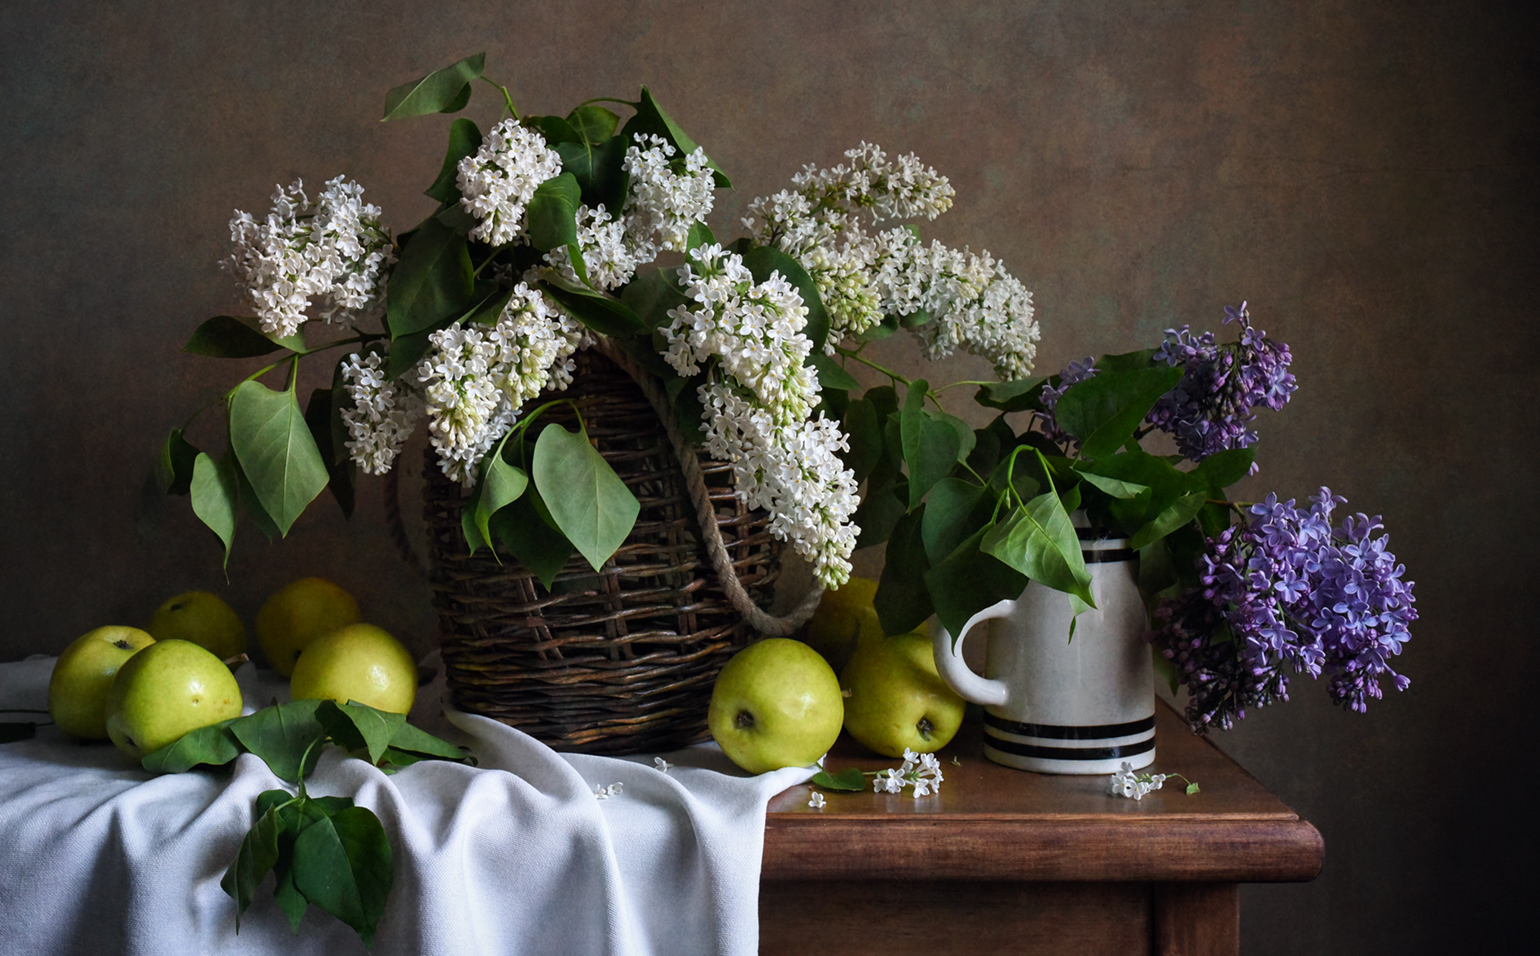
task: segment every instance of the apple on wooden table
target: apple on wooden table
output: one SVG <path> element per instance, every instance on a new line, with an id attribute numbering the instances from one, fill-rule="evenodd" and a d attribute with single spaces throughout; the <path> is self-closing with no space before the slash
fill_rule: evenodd
<path id="1" fill-rule="evenodd" d="M 841 685 L 850 692 L 845 701 L 845 730 L 858 742 L 877 753 L 900 758 L 906 749 L 919 753 L 932 753 L 949 743 L 960 727 L 967 703 L 939 677 L 931 638 L 925 633 L 912 632 L 862 644 L 841 674 Z"/>
<path id="2" fill-rule="evenodd" d="M 708 725 L 712 735 L 727 756 L 742 769 L 757 774 L 784 767 L 811 765 L 826 753 L 838 737 L 843 719 L 843 705 L 838 679 L 824 658 L 805 643 L 785 638 L 770 638 L 758 642 L 737 653 L 722 669 L 715 684 L 708 711 Z"/>

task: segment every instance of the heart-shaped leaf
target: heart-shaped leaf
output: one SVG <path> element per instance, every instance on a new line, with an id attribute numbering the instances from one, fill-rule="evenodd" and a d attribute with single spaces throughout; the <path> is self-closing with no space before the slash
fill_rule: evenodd
<path id="1" fill-rule="evenodd" d="M 190 489 L 191 506 L 196 516 L 218 536 L 224 547 L 224 566 L 227 567 L 236 527 L 239 489 L 239 480 L 235 472 L 233 462 L 226 458 L 216 460 L 201 452 L 196 457 Z"/>
<path id="2" fill-rule="evenodd" d="M 299 333 L 283 337 L 270 336 L 241 319 L 221 314 L 203 322 L 183 347 L 185 353 L 226 358 L 241 358 L 261 356 L 285 348 L 303 354 L 307 349 L 303 336 Z"/>
<path id="3" fill-rule="evenodd" d="M 648 89 L 644 86 L 641 91 L 639 102 L 635 104 L 636 113 L 627 123 L 622 132 L 630 143 L 635 134 L 643 133 L 661 136 L 678 150 L 677 156 L 687 156 L 695 150 L 697 145 L 659 106 Z M 732 184 L 717 164 L 708 157 L 707 162 L 713 172 L 715 183 L 719 188 L 731 188 Z"/>
<path id="4" fill-rule="evenodd" d="M 1054 413 L 1059 426 L 1079 440 L 1083 457 L 1097 459 L 1114 454 L 1128 442 L 1155 402 L 1179 382 L 1183 373 L 1180 368 L 1162 367 L 1103 372 L 1071 386 L 1059 399 Z"/>
<path id="5" fill-rule="evenodd" d="M 531 469 L 542 499 L 559 529 L 597 572 L 630 534 L 640 509 L 637 499 L 589 441 L 586 431 L 570 432 L 560 425 L 545 426 L 536 442 Z"/>
<path id="6" fill-rule="evenodd" d="M 581 190 L 577 180 L 569 171 L 540 183 L 527 206 L 526 219 L 529 241 L 537 249 L 544 252 L 577 243 L 576 213 L 581 201 Z"/>
<path id="7" fill-rule="evenodd" d="M 247 750 L 264 760 L 275 775 L 289 783 L 296 784 L 313 769 L 320 752 L 319 742 L 327 733 L 316 716 L 321 700 L 297 700 L 263 709 L 233 721 L 229 726 L 230 731 Z"/>
<path id="8" fill-rule="evenodd" d="M 294 841 L 292 871 L 295 886 L 308 902 L 332 914 L 357 931 L 366 948 L 370 947 L 393 880 L 391 845 L 378 819 L 369 809 L 353 806 L 307 825 Z"/>
<path id="9" fill-rule="evenodd" d="M 430 217 L 413 232 L 387 282 L 387 321 L 393 337 L 404 336 L 430 328 L 439 322 L 461 314 L 473 299 L 474 277 L 465 236 L 435 217 Z"/>
<path id="10" fill-rule="evenodd" d="M 576 108 L 567 116 L 566 120 L 570 127 L 582 137 L 588 144 L 598 144 L 613 137 L 619 121 L 617 114 L 598 104 L 585 104 Z"/>
<path id="11" fill-rule="evenodd" d="M 462 160 L 478 151 L 483 137 L 477 125 L 471 120 L 459 118 L 451 124 L 446 155 L 438 176 L 432 185 L 425 191 L 426 195 L 442 203 L 452 203 L 460 198 L 458 183 L 458 167 Z"/>
<path id="12" fill-rule="evenodd" d="M 481 76 L 483 72 L 485 53 L 478 53 L 442 69 L 436 70 L 417 80 L 391 89 L 387 94 L 382 122 L 437 112 L 454 112 L 464 107 L 468 101 L 471 83 Z"/>
<path id="13" fill-rule="evenodd" d="M 958 433 L 951 424 L 925 414 L 924 401 L 929 384 L 922 379 L 910 384 L 900 421 L 900 429 L 904 459 L 908 467 L 909 483 L 909 507 L 912 511 L 935 484 L 950 473 L 957 463 L 960 444 Z"/>
<path id="14" fill-rule="evenodd" d="M 258 500 L 281 534 L 285 535 L 296 519 L 327 484 L 328 476 L 324 462 L 292 391 L 274 392 L 253 379 L 236 388 L 230 402 L 229 425 L 231 447 Z"/>
<path id="15" fill-rule="evenodd" d="M 960 637 L 962 627 L 973 614 L 1002 600 L 1018 598 L 1029 583 L 1029 578 L 979 549 L 980 544 L 990 528 L 980 528 L 963 540 L 954 551 L 926 572 L 923 582 L 934 600 L 936 616 L 956 641 Z"/>
<path id="16" fill-rule="evenodd" d="M 333 742 L 352 752 L 367 751 L 371 763 L 377 763 L 382 759 L 394 736 L 405 723 L 405 714 L 382 711 L 370 706 L 352 701 L 342 704 L 325 699 L 316 710 L 317 719 Z"/>
<path id="17" fill-rule="evenodd" d="M 1014 511 L 1006 521 L 991 528 L 980 541 L 980 549 L 1033 580 L 1081 599 L 1090 607 L 1096 607 L 1090 588 L 1090 576 L 1085 567 L 1077 533 L 1057 493 L 1049 491 L 1032 499 Z"/>
<path id="18" fill-rule="evenodd" d="M 236 858 L 231 864 L 219 885 L 237 903 L 236 926 L 238 933 L 241 917 L 249 906 L 257 887 L 279 861 L 279 836 L 283 826 L 277 808 L 259 814 L 256 822 L 243 840 Z"/>
<path id="19" fill-rule="evenodd" d="M 236 759 L 240 752 L 239 742 L 229 728 L 237 718 L 189 731 L 176 741 L 146 755 L 141 759 L 141 766 L 152 772 L 180 773 L 199 765 L 222 766 Z"/>

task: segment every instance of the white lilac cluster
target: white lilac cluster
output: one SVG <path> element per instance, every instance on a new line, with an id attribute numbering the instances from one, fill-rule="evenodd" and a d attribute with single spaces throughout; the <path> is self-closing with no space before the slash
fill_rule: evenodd
<path id="1" fill-rule="evenodd" d="M 538 185 L 562 173 L 561 156 L 549 148 L 539 132 L 524 126 L 513 118 L 500 123 L 486 134 L 477 152 L 462 159 L 456 168 L 462 207 L 480 222 L 469 232 L 470 238 L 496 246 L 507 245 L 525 234 L 524 211 Z"/>
<path id="2" fill-rule="evenodd" d="M 1120 770 L 1112 774 L 1110 780 L 1110 791 L 1111 795 L 1140 800 L 1151 791 L 1160 790 L 1168 776 L 1164 774 L 1136 774 L 1129 763 L 1123 762 Z"/>
<path id="3" fill-rule="evenodd" d="M 287 190 L 279 186 L 273 197 L 273 206 L 264 221 L 258 222 L 249 214 L 238 209 L 229 224 L 236 252 L 225 263 L 244 286 L 254 306 L 262 331 L 274 336 L 291 336 L 311 317 L 344 325 L 376 304 L 382 292 L 381 272 L 394 258 L 391 238 L 381 223 L 380 207 L 362 202 L 363 187 L 340 176 L 329 181 L 313 205 L 297 179 Z M 315 317 L 308 314 L 313 303 L 319 308 Z"/>
<path id="4" fill-rule="evenodd" d="M 417 379 L 424 393 L 431 442 L 438 452 L 443 473 L 470 486 L 476 479 L 476 465 L 512 425 L 524 403 L 544 390 L 564 390 L 571 383 L 574 364 L 569 357 L 585 342 L 584 328 L 539 292 L 521 282 L 513 289 L 508 303 L 493 327 L 455 324 L 428 336 L 432 349 L 417 367 Z"/>
<path id="5" fill-rule="evenodd" d="M 348 428 L 351 439 L 345 445 L 352 458 L 367 474 L 382 475 L 389 471 L 403 444 L 424 408 L 421 397 L 389 379 L 380 354 L 372 353 L 364 357 L 355 352 L 340 366 L 344 383 L 352 399 L 352 406 L 341 411 L 341 419 Z"/>
<path id="6" fill-rule="evenodd" d="M 817 394 L 817 379 L 804 363 L 812 344 L 802 332 L 807 310 L 796 290 L 777 273 L 757 285 L 739 257 L 714 244 L 691 251 L 694 260 L 679 269 L 690 303 L 670 310 L 671 323 L 663 332 L 669 346 L 664 359 L 683 376 L 693 376 L 709 365 L 709 380 L 697 390 L 706 414 L 706 452 L 713 458 L 733 464 L 735 489 L 750 507 L 765 508 L 771 515 L 770 530 L 811 563 L 816 576 L 827 587 L 838 587 L 849 578 L 849 560 L 859 529 L 849 522 L 858 502 L 853 471 L 845 468 L 837 453 L 849 447 L 836 422 L 821 416 L 809 419 Z"/>
<path id="7" fill-rule="evenodd" d="M 901 767 L 880 772 L 873 779 L 874 792 L 895 794 L 901 793 L 906 785 L 913 788 L 912 796 L 917 799 L 937 792 L 944 778 L 938 759 L 932 753 L 918 754 L 906 748 Z"/>
<path id="8" fill-rule="evenodd" d="M 704 151 L 698 147 L 680 162 L 673 159 L 676 152 L 674 146 L 658 135 L 637 134 L 625 153 L 624 167 L 630 177 L 629 193 L 622 214 L 625 234 L 639 263 L 652 262 L 660 250 L 685 251 L 691 226 L 705 219 L 713 208 L 715 179 Z"/>
<path id="9" fill-rule="evenodd" d="M 860 334 L 889 315 L 909 316 L 923 310 L 931 319 L 915 328 L 930 359 L 944 358 L 960 347 L 989 359 L 1002 379 L 1024 378 L 1030 372 L 1039 335 L 1029 292 L 986 252 L 952 251 L 936 241 L 924 247 L 909 229 L 895 228 L 869 235 L 863 220 L 934 218 L 951 206 L 954 191 L 946 179 L 908 154 L 890 162 L 881 149 L 865 143 L 845 154 L 851 163 L 823 170 L 810 166 L 793 178 L 793 189 L 754 200 L 744 223 L 758 242 L 775 246 L 798 260 L 813 278 L 830 317 L 831 333 L 824 347 L 832 354 L 839 339 Z"/>

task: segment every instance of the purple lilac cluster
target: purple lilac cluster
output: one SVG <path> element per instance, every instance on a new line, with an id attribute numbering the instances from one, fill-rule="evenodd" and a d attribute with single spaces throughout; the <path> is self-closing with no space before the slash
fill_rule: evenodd
<path id="1" fill-rule="evenodd" d="M 1316 678 L 1329 673 L 1332 700 L 1363 713 L 1368 697 L 1381 698 L 1380 678 L 1388 678 L 1402 691 L 1410 681 L 1390 668 L 1389 659 L 1400 653 L 1409 636 L 1409 623 L 1417 618 L 1411 582 L 1402 580 L 1404 569 L 1388 549 L 1380 518 L 1355 514 L 1332 526 L 1332 510 L 1346 500 L 1323 487 L 1308 510 L 1296 509 L 1293 499 L 1280 504 L 1274 494 L 1249 508 L 1251 519 L 1211 540 L 1201 563 L 1200 585 L 1157 607 L 1151 639 L 1172 663 L 1190 695 L 1186 716 L 1195 733 L 1215 723 L 1227 730 L 1251 708 L 1287 698 L 1288 681 L 1283 665 Z"/>
<path id="2" fill-rule="evenodd" d="M 1287 345 L 1269 340 L 1263 331 L 1252 328 L 1245 301 L 1238 307 L 1226 307 L 1224 323 L 1239 322 L 1242 331 L 1237 342 L 1219 346 L 1212 331 L 1193 336 L 1187 327 L 1166 330 L 1166 339 L 1156 352 L 1153 360 L 1186 369 L 1181 381 L 1155 404 L 1146 419 L 1149 424 L 1174 436 L 1180 454 L 1195 462 L 1220 451 L 1253 445 L 1259 436 L 1248 426 L 1255 417 L 1254 409 L 1263 405 L 1279 411 L 1297 387 L 1294 376 L 1287 371 L 1292 356 Z"/>

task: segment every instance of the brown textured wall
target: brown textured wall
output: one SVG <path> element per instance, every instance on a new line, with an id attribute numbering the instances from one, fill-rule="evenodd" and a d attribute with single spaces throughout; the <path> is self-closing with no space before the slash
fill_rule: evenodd
<path id="1" fill-rule="evenodd" d="M 1255 714 L 1220 742 L 1326 835 L 1326 869 L 1314 884 L 1247 888 L 1243 931 L 1247 953 L 1480 951 L 1516 918 L 1518 863 L 1536 848 L 1525 810 L 1528 745 L 1518 726 L 1535 683 L 1532 561 L 1536 335 L 1530 302 L 1536 271 L 1535 21 L 1524 5 L 1356 2 L 710 2 L 294 3 L 180 2 L 97 4 L 11 1 L 0 6 L 0 323 L 7 337 L 0 495 L 0 567 L 7 593 L 0 660 L 53 651 L 100 622 L 142 622 L 160 599 L 188 586 L 216 587 L 249 615 L 271 588 L 300 573 L 328 573 L 360 594 L 370 615 L 425 648 L 431 636 L 426 592 L 394 557 L 372 487 L 351 524 L 324 502 L 273 546 L 245 527 L 225 586 L 212 540 L 176 500 L 152 541 L 138 541 L 130 517 L 146 462 L 165 430 L 230 383 L 223 369 L 175 351 L 198 320 L 237 303 L 218 268 L 232 206 L 261 212 L 274 183 L 352 175 L 401 231 L 431 209 L 420 193 L 438 169 L 446 120 L 378 124 L 384 89 L 479 49 L 527 113 L 562 111 L 590 95 L 632 96 L 644 82 L 736 180 L 713 220 L 727 234 L 749 198 L 776 189 L 804 162 L 828 164 L 861 139 L 917 154 L 953 178 L 959 202 L 930 232 L 955 245 L 986 246 L 1033 289 L 1044 330 L 1040 371 L 1087 353 L 1138 348 L 1175 323 L 1216 326 L 1223 305 L 1248 298 L 1258 324 L 1293 347 L 1301 388 L 1289 409 L 1262 422 L 1261 472 L 1243 491 L 1304 497 L 1326 483 L 1360 509 L 1382 513 L 1418 590 L 1422 617 L 1403 665 L 1414 685 L 1359 717 L 1332 709 L 1320 687 L 1296 681 L 1294 702 Z M 962 360 L 926 372 L 934 381 L 978 377 L 981 364 Z M 481 90 L 469 113 L 486 123 L 496 104 Z M 917 371 L 910 349 L 893 347 L 886 358 Z"/>

